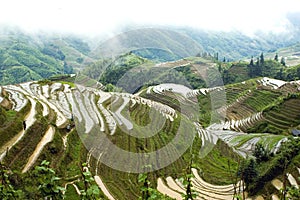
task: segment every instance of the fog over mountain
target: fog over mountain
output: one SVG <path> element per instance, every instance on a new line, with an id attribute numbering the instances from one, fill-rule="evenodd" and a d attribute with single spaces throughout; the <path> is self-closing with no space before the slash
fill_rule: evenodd
<path id="1" fill-rule="evenodd" d="M 142 2 L 135 0 L 121 1 L 117 0 L 107 1 L 98 1 L 94 0 L 80 1 L 59 0 L 47 1 L 28 0 L 28 1 L 13 0 L 1 2 L 0 15 L 0 24 L 13 25 L 17 25 L 28 31 L 47 30 L 69 32 L 80 34 L 91 35 L 110 32 L 125 26 L 134 24 L 139 25 L 159 25 L 186 26 L 199 29 L 225 31 L 237 30 L 249 34 L 258 31 L 265 31 L 280 32 L 285 31 L 290 24 L 297 25 L 299 17 L 300 8 L 299 1 L 293 0 L 267 1 L 261 1 L 257 0 L 247 1 L 230 0 L 224 1 L 215 0 L 205 1 L 185 0 L 187 1 L 162 1 L 154 0 L 150 2 Z"/>

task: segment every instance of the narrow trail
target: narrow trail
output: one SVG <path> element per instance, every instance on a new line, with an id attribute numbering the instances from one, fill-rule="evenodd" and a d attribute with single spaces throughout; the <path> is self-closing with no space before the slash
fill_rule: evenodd
<path id="1" fill-rule="evenodd" d="M 75 189 L 77 194 L 80 195 L 81 195 L 81 193 L 79 189 L 75 183 L 72 184 L 72 185 Z"/>
<path id="2" fill-rule="evenodd" d="M 66 135 L 62 137 L 63 142 L 64 150 L 66 150 L 68 141 L 68 138 L 70 134 L 74 129 L 73 129 L 69 131 Z"/>
<path id="3" fill-rule="evenodd" d="M 98 158 L 96 166 L 94 179 L 98 186 L 102 191 L 106 197 L 110 200 L 115 200 L 114 198 L 109 191 L 103 182 L 101 178 L 98 174 L 98 168 L 100 160 L 100 158 L 102 155 L 102 153 L 101 153 Z M 97 148 L 92 148 L 89 153 L 88 156 L 87 160 L 88 166 L 90 161 L 90 160 L 93 153 L 96 149 Z"/>
<path id="4" fill-rule="evenodd" d="M 33 153 L 29 158 L 27 163 L 23 169 L 22 172 L 23 173 L 27 172 L 30 169 L 37 159 L 45 145 L 53 140 L 54 135 L 55 131 L 54 127 L 50 126 L 49 127 L 42 139 L 38 144 L 35 149 Z"/>
<path id="5" fill-rule="evenodd" d="M 94 175 L 94 178 L 97 184 L 103 192 L 108 199 L 111 200 L 115 200 L 114 198 L 110 193 L 104 184 L 100 177 L 101 176 L 96 175 L 95 177 Z"/>
<path id="6" fill-rule="evenodd" d="M 40 142 L 39 142 L 31 156 L 29 158 L 27 163 L 22 171 L 22 173 L 24 173 L 28 171 L 32 166 L 39 156 L 43 149 L 45 145 L 53 140 L 54 135 L 55 131 L 54 127 L 50 126 L 46 132 L 44 136 Z"/>
<path id="7" fill-rule="evenodd" d="M 0 161 L 3 159 L 6 154 L 6 151 L 11 149 L 14 145 L 20 141 L 26 132 L 26 130 L 23 130 L 21 131 L 9 141 L 1 147 L 0 152 L 1 153 L 0 157 Z M 36 120 L 35 118 L 36 110 L 36 101 L 34 100 L 30 97 L 28 97 L 31 103 L 31 108 L 29 112 L 24 119 L 26 122 L 26 129 L 27 129 L 33 125 Z"/>

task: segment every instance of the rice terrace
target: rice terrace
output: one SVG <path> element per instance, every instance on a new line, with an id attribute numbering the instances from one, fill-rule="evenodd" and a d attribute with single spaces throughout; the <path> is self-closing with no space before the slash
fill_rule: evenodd
<path id="1" fill-rule="evenodd" d="M 187 13 L 181 13 L 182 25 L 178 21 L 168 24 L 159 12 L 152 14 L 153 23 L 144 25 L 123 23 L 115 30 L 106 32 L 93 29 L 87 35 L 88 23 L 75 30 L 69 18 L 61 17 L 61 30 L 69 25 L 70 31 L 39 29 L 32 29 L 0 23 L 0 199 L 65 199 L 70 200 L 89 199 L 128 200 L 291 200 L 300 199 L 300 35 L 299 12 L 286 11 L 295 3 L 288 0 L 289 4 L 277 11 L 285 12 L 284 19 L 275 24 L 278 29 L 272 29 L 266 7 L 261 11 L 262 2 L 252 14 L 259 18 L 261 13 L 267 18 L 256 23 L 264 28 L 255 30 L 251 20 L 246 20 L 240 11 L 229 8 L 227 4 L 218 2 L 228 13 L 207 2 L 207 7 L 222 14 L 224 21 L 195 12 L 199 23 L 207 22 L 211 28 L 202 28 L 188 22 L 193 18 Z M 232 23 L 227 17 L 233 12 L 237 24 L 241 17 L 245 23 L 231 26 L 236 29 L 221 29 L 227 22 Z M 63 2 L 58 12 L 53 6 L 53 20 L 71 11 Z M 105 23 L 100 23 L 107 15 L 100 17 L 99 13 L 93 12 L 99 21 L 98 29 L 104 28 Z M 164 10 L 170 14 L 170 18 L 178 19 L 167 5 Z M 82 11 L 82 19 L 91 15 Z M 115 7 L 116 19 L 118 12 L 126 12 Z M 128 7 L 128 12 L 139 12 Z M 220 29 L 212 29 L 213 25 L 218 25 Z M 186 3 L 179 8 L 182 12 Z M 76 9 L 87 4 L 77 5 Z M 178 4 L 174 2 L 174 11 Z M 76 18 L 76 24 L 82 22 Z M 92 17 L 90 23 L 96 23 Z M 277 27 L 285 22 L 284 27 Z M 191 12 L 197 8 L 189 8 Z"/>

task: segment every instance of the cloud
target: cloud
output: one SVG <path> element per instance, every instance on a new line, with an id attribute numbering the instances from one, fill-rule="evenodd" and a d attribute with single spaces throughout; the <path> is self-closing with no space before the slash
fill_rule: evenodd
<path id="1" fill-rule="evenodd" d="M 124 24 L 146 24 L 191 26 L 201 28 L 213 30 L 230 30 L 235 29 L 250 32 L 256 30 L 274 30 L 281 31 L 288 22 L 286 17 L 287 13 L 292 12 L 300 11 L 300 2 L 297 0 L 280 0 L 276 1 L 264 0 L 265 1 L 257 0 L 246 1 L 238 0 L 208 0 L 204 1 L 194 0 L 174 1 L 168 0 L 153 0 L 149 1 L 131 0 L 122 1 L 118 0 L 103 1 L 99 0 L 80 0 L 76 1 L 64 0 L 46 0 L 42 1 L 38 0 L 10 0 L 1 3 L 0 12 L 0 23 L 15 24 L 20 26 L 28 30 L 35 30 L 39 29 L 67 31 L 78 33 L 98 33 L 112 30 Z"/>

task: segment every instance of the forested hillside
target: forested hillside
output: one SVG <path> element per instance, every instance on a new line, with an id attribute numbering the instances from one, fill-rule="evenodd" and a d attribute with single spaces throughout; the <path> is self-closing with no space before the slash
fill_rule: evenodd
<path id="1" fill-rule="evenodd" d="M 60 74 L 70 74 L 75 73 L 76 69 L 81 69 L 86 63 L 94 61 L 87 56 L 90 50 L 88 45 L 79 38 L 70 36 L 65 38 L 44 34 L 29 34 L 17 29 L 8 28 L 0 31 L 0 84 L 3 85 L 13 83 L 18 83 L 33 80 L 39 80 L 51 77 L 52 76 Z"/>

